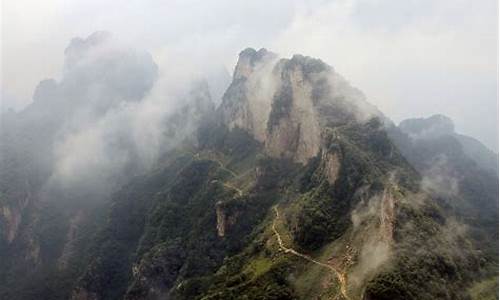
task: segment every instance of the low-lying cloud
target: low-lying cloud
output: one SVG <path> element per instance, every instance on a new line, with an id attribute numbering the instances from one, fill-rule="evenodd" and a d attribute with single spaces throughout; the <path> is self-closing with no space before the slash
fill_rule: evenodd
<path id="1" fill-rule="evenodd" d="M 75 37 L 65 51 L 65 64 L 61 80 L 45 80 L 40 83 L 35 94 L 35 102 L 30 109 L 38 117 L 31 122 L 31 126 L 38 126 L 54 119 L 57 125 L 53 128 L 52 139 L 44 142 L 52 149 L 53 164 L 52 174 L 47 183 L 47 190 L 60 189 L 100 194 L 109 192 L 123 179 L 152 168 L 160 155 L 181 141 L 184 136 L 194 129 L 192 122 L 196 122 L 201 112 L 191 111 L 182 117 L 182 128 L 176 128 L 175 134 L 168 134 L 169 118 L 194 101 L 202 102 L 199 109 L 209 109 L 212 101 L 208 87 L 203 77 L 203 69 L 195 73 L 188 68 L 184 70 L 180 67 L 159 71 L 151 55 L 144 51 L 130 48 L 116 41 L 109 33 L 97 32 L 84 39 Z"/>

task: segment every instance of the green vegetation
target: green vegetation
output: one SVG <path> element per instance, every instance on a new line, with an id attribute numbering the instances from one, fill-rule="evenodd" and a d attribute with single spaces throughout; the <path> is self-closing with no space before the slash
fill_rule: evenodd
<path id="1" fill-rule="evenodd" d="M 180 148 L 166 155 L 154 172 L 137 177 L 113 195 L 105 209 L 98 207 L 89 220 L 80 226 L 76 238 L 76 251 L 69 259 L 68 268 L 62 271 L 57 266 L 57 260 L 64 247 L 69 224 L 65 208 L 47 208 L 34 227 L 34 235 L 40 242 L 40 256 L 45 266 L 24 280 L 6 275 L 6 285 L 15 282 L 19 285 L 0 296 L 22 293 L 21 299 L 33 299 L 36 295 L 51 299 L 67 299 L 72 292 L 84 291 L 102 299 L 152 299 L 169 297 L 173 299 L 326 299 L 339 296 L 340 284 L 331 271 L 280 249 L 271 228 L 273 217 L 271 207 L 278 204 L 283 217 L 277 227 L 286 245 L 324 263 L 337 254 L 337 263 L 341 263 L 348 245 L 354 248 L 353 256 L 354 262 L 364 245 L 359 242 L 349 245 L 355 236 L 351 215 L 360 203 L 389 191 L 397 200 L 394 209 L 394 250 L 389 263 L 383 265 L 358 286 L 365 288 L 368 299 L 468 299 L 467 288 L 471 297 L 479 299 L 492 296 L 491 292 L 498 283 L 492 277 L 497 275 L 493 268 L 497 263 L 489 249 L 482 253 L 475 240 L 485 240 L 485 236 L 473 230 L 454 233 L 445 201 L 419 193 L 419 176 L 398 152 L 376 119 L 365 124 L 349 123 L 324 131 L 325 151 L 339 156 L 340 168 L 335 183 L 328 182 L 321 153 L 303 166 L 285 159 L 271 158 L 263 153 L 262 146 L 242 130 L 229 131 L 223 126 L 211 126 L 200 131 L 199 146 Z M 362 220 L 377 229 L 380 223 L 378 214 Z M 481 278 L 474 286 L 468 286 L 476 278 Z M 345 266 L 346 275 L 351 270 Z"/>
<path id="2" fill-rule="evenodd" d="M 449 224 L 438 207 L 430 202 L 426 202 L 417 207 L 413 204 L 406 204 L 402 202 L 398 210 L 395 238 L 398 240 L 397 248 L 398 254 L 392 267 L 370 282 L 367 288 L 367 294 L 374 299 L 468 299 L 468 295 L 464 291 L 462 287 L 473 280 L 474 276 L 484 267 L 481 262 L 469 238 L 457 228 L 453 228 L 454 224 Z"/>
<path id="3" fill-rule="evenodd" d="M 498 289 L 499 282 L 498 279 L 498 275 L 489 279 L 484 280 L 473 285 L 469 290 L 472 300 L 499 300 Z"/>

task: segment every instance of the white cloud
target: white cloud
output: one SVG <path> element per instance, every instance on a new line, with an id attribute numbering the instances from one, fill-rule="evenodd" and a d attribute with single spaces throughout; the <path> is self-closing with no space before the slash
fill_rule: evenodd
<path id="1" fill-rule="evenodd" d="M 4 0 L 2 16 L 3 64 L 2 94 L 11 95 L 5 104 L 19 108 L 29 103 L 34 87 L 41 78 L 56 77 L 62 64 L 61 54 L 70 37 L 87 35 L 97 30 L 109 30 L 120 39 L 149 50 L 157 61 L 168 61 L 171 54 L 185 53 L 183 62 L 223 64 L 231 69 L 239 51 L 246 47 L 266 47 L 283 55 L 298 53 L 322 58 L 367 94 L 369 100 L 397 121 L 405 118 L 440 113 L 448 115 L 454 119 L 458 131 L 475 136 L 496 149 L 498 136 L 497 57 L 497 0 L 426 0 L 384 1 L 380 0 L 254 1 L 163 1 L 55 0 L 41 2 L 25 0 Z"/>

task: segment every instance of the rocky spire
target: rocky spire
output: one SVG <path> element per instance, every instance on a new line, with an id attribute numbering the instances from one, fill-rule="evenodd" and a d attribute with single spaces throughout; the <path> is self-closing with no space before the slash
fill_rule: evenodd
<path id="1" fill-rule="evenodd" d="M 363 94 L 352 86 L 323 61 L 302 55 L 295 55 L 290 59 L 278 59 L 277 55 L 264 49 L 256 50 L 249 48 L 241 52 L 234 73 L 232 83 L 224 95 L 222 104 L 219 109 L 223 122 L 231 129 L 236 127 L 246 130 L 263 143 L 269 155 L 277 157 L 286 157 L 302 163 L 319 153 L 321 146 L 321 128 L 337 126 L 352 121 L 366 121 L 372 116 L 379 114 L 377 109 L 367 103 Z"/>

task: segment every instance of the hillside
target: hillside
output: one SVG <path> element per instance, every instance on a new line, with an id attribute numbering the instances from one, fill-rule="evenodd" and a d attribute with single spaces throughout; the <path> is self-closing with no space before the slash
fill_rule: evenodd
<path id="1" fill-rule="evenodd" d="M 249 48 L 241 52 L 231 82 L 218 106 L 214 106 L 207 81 L 196 81 L 183 96 L 184 104 L 161 121 L 159 154 L 151 164 L 142 164 L 143 151 L 128 140 L 128 132 L 118 131 L 120 139 L 105 145 L 113 153 L 126 154 L 125 163 L 106 173 L 101 169 L 84 181 L 79 177 L 63 188 L 56 181 L 44 182 L 59 170 L 56 158 L 50 159 L 51 141 L 61 133 L 63 120 L 51 118 L 34 119 L 23 116 L 46 108 L 48 116 L 54 114 L 47 106 L 37 107 L 38 100 L 23 112 L 3 117 L 2 148 L 2 191 L 0 202 L 0 229 L 3 235 L 0 245 L 0 298 L 11 299 L 318 299 L 478 299 L 498 286 L 498 175 L 484 166 L 494 158 L 469 138 L 455 134 L 447 121 L 431 127 L 419 121 L 409 121 L 396 126 L 330 66 L 318 59 L 298 55 L 286 60 L 264 49 L 256 50 Z M 148 56 L 138 55 L 147 61 L 147 68 L 142 64 L 133 68 L 151 77 L 130 90 L 128 85 L 119 84 L 119 97 L 112 88 L 121 76 L 97 82 L 118 101 L 126 95 L 126 102 L 140 101 L 149 91 L 157 68 Z M 74 78 L 69 76 L 62 82 L 42 82 L 35 97 L 65 101 L 75 95 L 68 87 Z M 93 41 L 71 42 L 67 63 L 73 65 Z M 95 121 L 118 104 L 110 100 L 91 113 Z M 139 59 L 126 51 L 124 65 L 133 66 Z M 53 128 L 46 137 L 34 131 L 42 125 Z M 78 174 L 86 172 L 87 164 L 76 164 Z M 94 108 L 84 102 L 86 96 L 80 94 L 82 106 Z M 40 166 L 40 151 L 48 152 Z M 114 137 L 116 133 L 106 131 L 106 137 Z M 75 110 L 74 116 L 90 110 Z M 73 76 L 85 74 L 80 68 Z M 27 153 L 18 153 L 19 146 Z M 424 131 L 425 137 L 416 137 Z"/>

